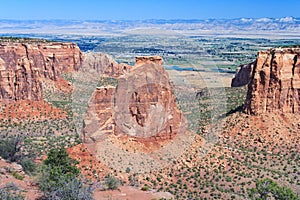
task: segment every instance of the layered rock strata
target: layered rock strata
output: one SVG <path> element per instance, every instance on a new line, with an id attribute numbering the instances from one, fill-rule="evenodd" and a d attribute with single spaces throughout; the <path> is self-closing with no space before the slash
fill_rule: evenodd
<path id="1" fill-rule="evenodd" d="M 85 54 L 84 66 L 88 69 L 92 69 L 104 76 L 116 78 L 126 73 L 130 70 L 131 66 L 123 63 L 119 63 L 106 54 L 98 52 L 90 52 Z"/>
<path id="2" fill-rule="evenodd" d="M 177 134 L 185 131 L 186 125 L 186 121 L 181 111 L 177 107 L 175 100 L 174 89 L 167 73 L 162 66 L 162 57 L 137 57 L 136 64 L 129 72 L 124 75 L 119 77 L 117 87 L 108 86 L 97 88 L 90 101 L 87 117 L 85 120 L 84 137 L 86 142 L 97 141 L 101 140 L 104 134 L 126 135 L 139 140 L 158 140 L 171 139 Z"/>
<path id="3" fill-rule="evenodd" d="M 254 62 L 251 63 L 243 65 L 240 65 L 237 72 L 232 80 L 231 85 L 231 87 L 239 87 L 247 85 L 250 81 L 252 76 L 253 70 L 254 67 L 256 63 Z"/>
<path id="4" fill-rule="evenodd" d="M 255 115 L 268 112 L 300 113 L 300 48 L 277 48 L 264 51 L 258 53 L 252 76 L 249 85 L 247 96 L 244 107 L 245 112 Z"/>
<path id="5" fill-rule="evenodd" d="M 5 42 L 0 44 L 0 100 L 42 100 L 43 96 L 41 80 L 46 79 L 55 81 L 60 79 L 63 72 L 70 72 L 76 70 L 81 66 L 83 58 L 80 49 L 76 44 L 70 43 L 56 43 L 58 42 L 24 44 L 22 43 Z"/>

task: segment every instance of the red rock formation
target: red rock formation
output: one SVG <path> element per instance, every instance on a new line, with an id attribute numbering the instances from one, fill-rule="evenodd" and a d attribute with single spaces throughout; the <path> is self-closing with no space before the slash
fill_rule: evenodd
<path id="1" fill-rule="evenodd" d="M 83 136 L 85 141 L 96 141 L 100 139 L 106 133 L 110 134 L 114 134 L 113 111 L 113 99 L 115 91 L 115 87 L 111 86 L 106 86 L 104 87 L 100 87 L 96 88 L 96 90 L 93 94 L 89 102 L 87 112 L 84 123 L 84 134 Z"/>
<path id="2" fill-rule="evenodd" d="M 253 75 L 250 82 L 247 97 L 244 108 L 247 113 L 256 115 L 261 113 L 270 112 L 276 112 L 278 111 L 288 113 L 300 113 L 300 48 L 278 48 L 265 51 L 259 52 L 257 56 L 256 65 L 254 66 Z"/>
<path id="3" fill-rule="evenodd" d="M 168 75 L 160 63 L 155 61 L 163 59 L 155 57 L 154 63 L 151 56 L 148 61 L 147 58 L 144 65 L 137 59 L 137 63 L 133 69 L 127 74 L 119 79 L 115 95 L 115 117 L 117 129 L 117 133 L 124 133 L 131 136 L 140 138 L 157 137 L 170 138 L 177 133 L 178 133 L 183 119 L 181 112 L 177 109 L 175 99 L 173 92 L 174 89 Z"/>
<path id="4" fill-rule="evenodd" d="M 255 64 L 257 63 L 253 62 L 245 65 L 240 65 L 238 70 L 235 76 L 232 80 L 231 85 L 231 87 L 239 87 L 247 85 L 249 83 L 252 76 L 253 69 Z"/>
<path id="5" fill-rule="evenodd" d="M 186 123 L 184 116 L 177 108 L 173 91 L 173 86 L 167 73 L 162 66 L 162 57 L 142 57 L 142 62 L 140 58 L 137 58 L 137 63 L 129 72 L 118 79 L 118 84 L 116 88 L 110 86 L 98 88 L 91 99 L 87 118 L 85 121 L 86 126 L 84 130 L 86 142 L 91 141 L 97 141 L 106 133 L 118 135 L 126 135 L 141 141 L 172 139 L 177 134 L 185 131 Z M 93 120 L 90 116 L 96 116 Z"/>
<path id="6" fill-rule="evenodd" d="M 30 43 L 25 44 L 19 43 L 5 42 L 0 44 L 0 100 L 20 100 L 24 99 L 33 100 L 42 100 L 42 88 L 41 81 L 43 78 L 55 81 L 61 77 L 62 72 L 69 72 L 78 69 L 82 63 L 82 54 L 77 45 L 70 43 Z"/>
<path id="7" fill-rule="evenodd" d="M 123 63 L 118 63 L 109 56 L 107 54 L 96 52 L 85 53 L 84 67 L 85 66 L 89 69 L 93 69 L 95 70 L 102 75 L 116 78 L 126 73 L 130 70 L 131 66 L 128 65 Z"/>
<path id="8" fill-rule="evenodd" d="M 139 66 L 147 64 L 151 64 L 162 65 L 163 61 L 161 56 L 140 56 L 136 57 L 136 62 L 135 66 Z"/>

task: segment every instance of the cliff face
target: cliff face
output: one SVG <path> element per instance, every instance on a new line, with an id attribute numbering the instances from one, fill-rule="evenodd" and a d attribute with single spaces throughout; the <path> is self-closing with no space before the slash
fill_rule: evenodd
<path id="1" fill-rule="evenodd" d="M 31 100 L 42 100 L 42 90 L 41 79 L 49 79 L 55 81 L 61 77 L 62 72 L 69 72 L 77 69 L 81 66 L 83 58 L 80 50 L 77 45 L 70 43 L 53 43 L 27 44 L 7 42 L 0 44 L 0 100 L 22 100 L 26 99 Z"/>
<path id="2" fill-rule="evenodd" d="M 89 69 L 93 69 L 95 70 L 102 75 L 116 78 L 126 73 L 130 70 L 131 66 L 123 63 L 119 63 L 114 60 L 106 54 L 97 52 L 92 52 L 90 53 L 86 53 L 85 56 L 84 65 Z"/>
<path id="3" fill-rule="evenodd" d="M 90 101 L 87 118 L 85 120 L 86 126 L 84 130 L 85 141 L 97 141 L 101 140 L 102 136 L 106 134 L 125 135 L 142 140 L 157 140 L 170 139 L 185 129 L 185 119 L 182 113 L 177 108 L 173 91 L 173 86 L 169 78 L 167 73 L 162 66 L 162 58 L 159 56 L 161 63 L 153 62 L 150 56 L 143 64 L 140 62 L 127 73 L 118 79 L 118 84 L 116 88 L 111 86 L 103 87 L 98 88 L 94 93 Z"/>
<path id="4" fill-rule="evenodd" d="M 233 78 L 231 83 L 231 87 L 239 87 L 247 85 L 250 81 L 252 76 L 254 66 L 257 63 L 253 62 L 245 65 L 240 65 L 238 70 L 234 78 Z"/>
<path id="5" fill-rule="evenodd" d="M 161 56 L 140 56 L 136 57 L 136 62 L 135 66 L 139 66 L 147 64 L 151 64 L 162 65 L 163 61 Z"/>
<path id="6" fill-rule="evenodd" d="M 134 137 L 142 138 L 157 137 L 164 139 L 171 138 L 180 131 L 184 119 L 182 113 L 178 110 L 176 105 L 173 85 L 171 82 L 167 73 L 162 66 L 162 58 L 158 56 L 153 57 L 143 57 L 143 62 L 141 62 L 140 57 L 136 57 L 136 65 L 129 73 L 119 79 L 115 95 L 115 115 L 116 125 L 118 129 L 117 132 L 122 132 Z"/>
<path id="7" fill-rule="evenodd" d="M 106 86 L 104 87 L 98 87 L 94 92 L 88 104 L 88 108 L 87 113 L 84 119 L 84 139 L 86 142 L 93 141 L 98 141 L 103 139 L 104 134 L 114 134 L 114 127 L 113 114 L 114 102 L 113 100 L 115 91 L 115 87 L 111 86 Z"/>
<path id="8" fill-rule="evenodd" d="M 244 108 L 247 113 L 256 115 L 261 113 L 278 111 L 288 113 L 300 113 L 300 48 L 278 48 L 265 51 L 259 52 L 257 56 L 256 64 L 254 68 L 252 77 L 250 81 L 247 97 Z"/>

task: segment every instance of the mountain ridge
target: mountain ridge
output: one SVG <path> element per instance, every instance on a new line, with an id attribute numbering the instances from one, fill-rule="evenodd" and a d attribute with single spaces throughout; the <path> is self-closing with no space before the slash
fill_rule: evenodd
<path id="1" fill-rule="evenodd" d="M 100 34 L 109 33 L 126 33 L 126 31 L 139 28 L 157 28 L 163 30 L 168 30 L 177 31 L 185 33 L 201 31 L 213 31 L 219 33 L 215 31 L 249 31 L 254 33 L 257 31 L 277 31 L 300 32 L 300 18 L 288 16 L 287 17 L 277 18 L 246 18 L 224 19 L 157 19 L 135 20 L 61 20 L 57 19 L 49 20 L 18 20 L 0 19 L 0 34 L 10 33 L 23 31 L 25 33 L 39 33 L 37 32 L 50 33 L 56 32 L 63 33 L 67 33 L 71 34 L 84 32 L 89 34 L 96 33 Z"/>

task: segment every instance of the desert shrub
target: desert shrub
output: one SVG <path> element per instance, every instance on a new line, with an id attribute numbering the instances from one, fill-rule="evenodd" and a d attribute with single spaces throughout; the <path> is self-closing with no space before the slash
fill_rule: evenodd
<path id="1" fill-rule="evenodd" d="M 25 159 L 22 159 L 21 163 L 20 163 L 23 168 L 23 170 L 26 172 L 24 173 L 30 174 L 30 175 L 34 173 L 36 169 L 36 164 L 31 160 L 27 158 L 23 158 Z"/>
<path id="2" fill-rule="evenodd" d="M 92 188 L 89 186 L 85 186 L 82 181 L 82 180 L 78 178 L 73 178 L 75 179 L 71 179 L 68 181 L 64 182 L 64 184 L 56 190 L 52 191 L 50 195 L 50 199 L 68 200 L 91 200 L 93 199 L 92 194 Z"/>
<path id="3" fill-rule="evenodd" d="M 12 171 L 12 176 L 15 178 L 19 180 L 23 180 L 25 177 L 25 176 L 14 171 Z"/>
<path id="4" fill-rule="evenodd" d="M 15 138 L 9 138 L 1 140 L 0 141 L 0 156 L 5 159 L 10 161 L 13 162 L 17 161 L 17 154 L 20 150 L 20 143 L 21 141 L 19 137 L 18 136 Z"/>
<path id="5" fill-rule="evenodd" d="M 117 178 L 109 174 L 106 178 L 105 183 L 105 185 L 108 187 L 106 188 L 110 190 L 114 190 L 118 189 L 119 185 L 120 187 L 120 180 Z"/>
<path id="6" fill-rule="evenodd" d="M 131 170 L 128 166 L 126 169 L 126 173 L 128 173 L 129 174 Z"/>
<path id="7" fill-rule="evenodd" d="M 0 199 L 3 200 L 23 200 L 24 198 L 23 196 L 15 192 L 10 191 L 6 189 L 0 188 Z"/>
<path id="8" fill-rule="evenodd" d="M 145 185 L 140 189 L 143 191 L 149 191 L 151 189 L 150 186 L 146 185 Z"/>
<path id="9" fill-rule="evenodd" d="M 0 199 L 3 200 L 23 200 L 24 198 L 20 193 L 18 188 L 14 183 L 10 183 L 0 188 Z"/>

